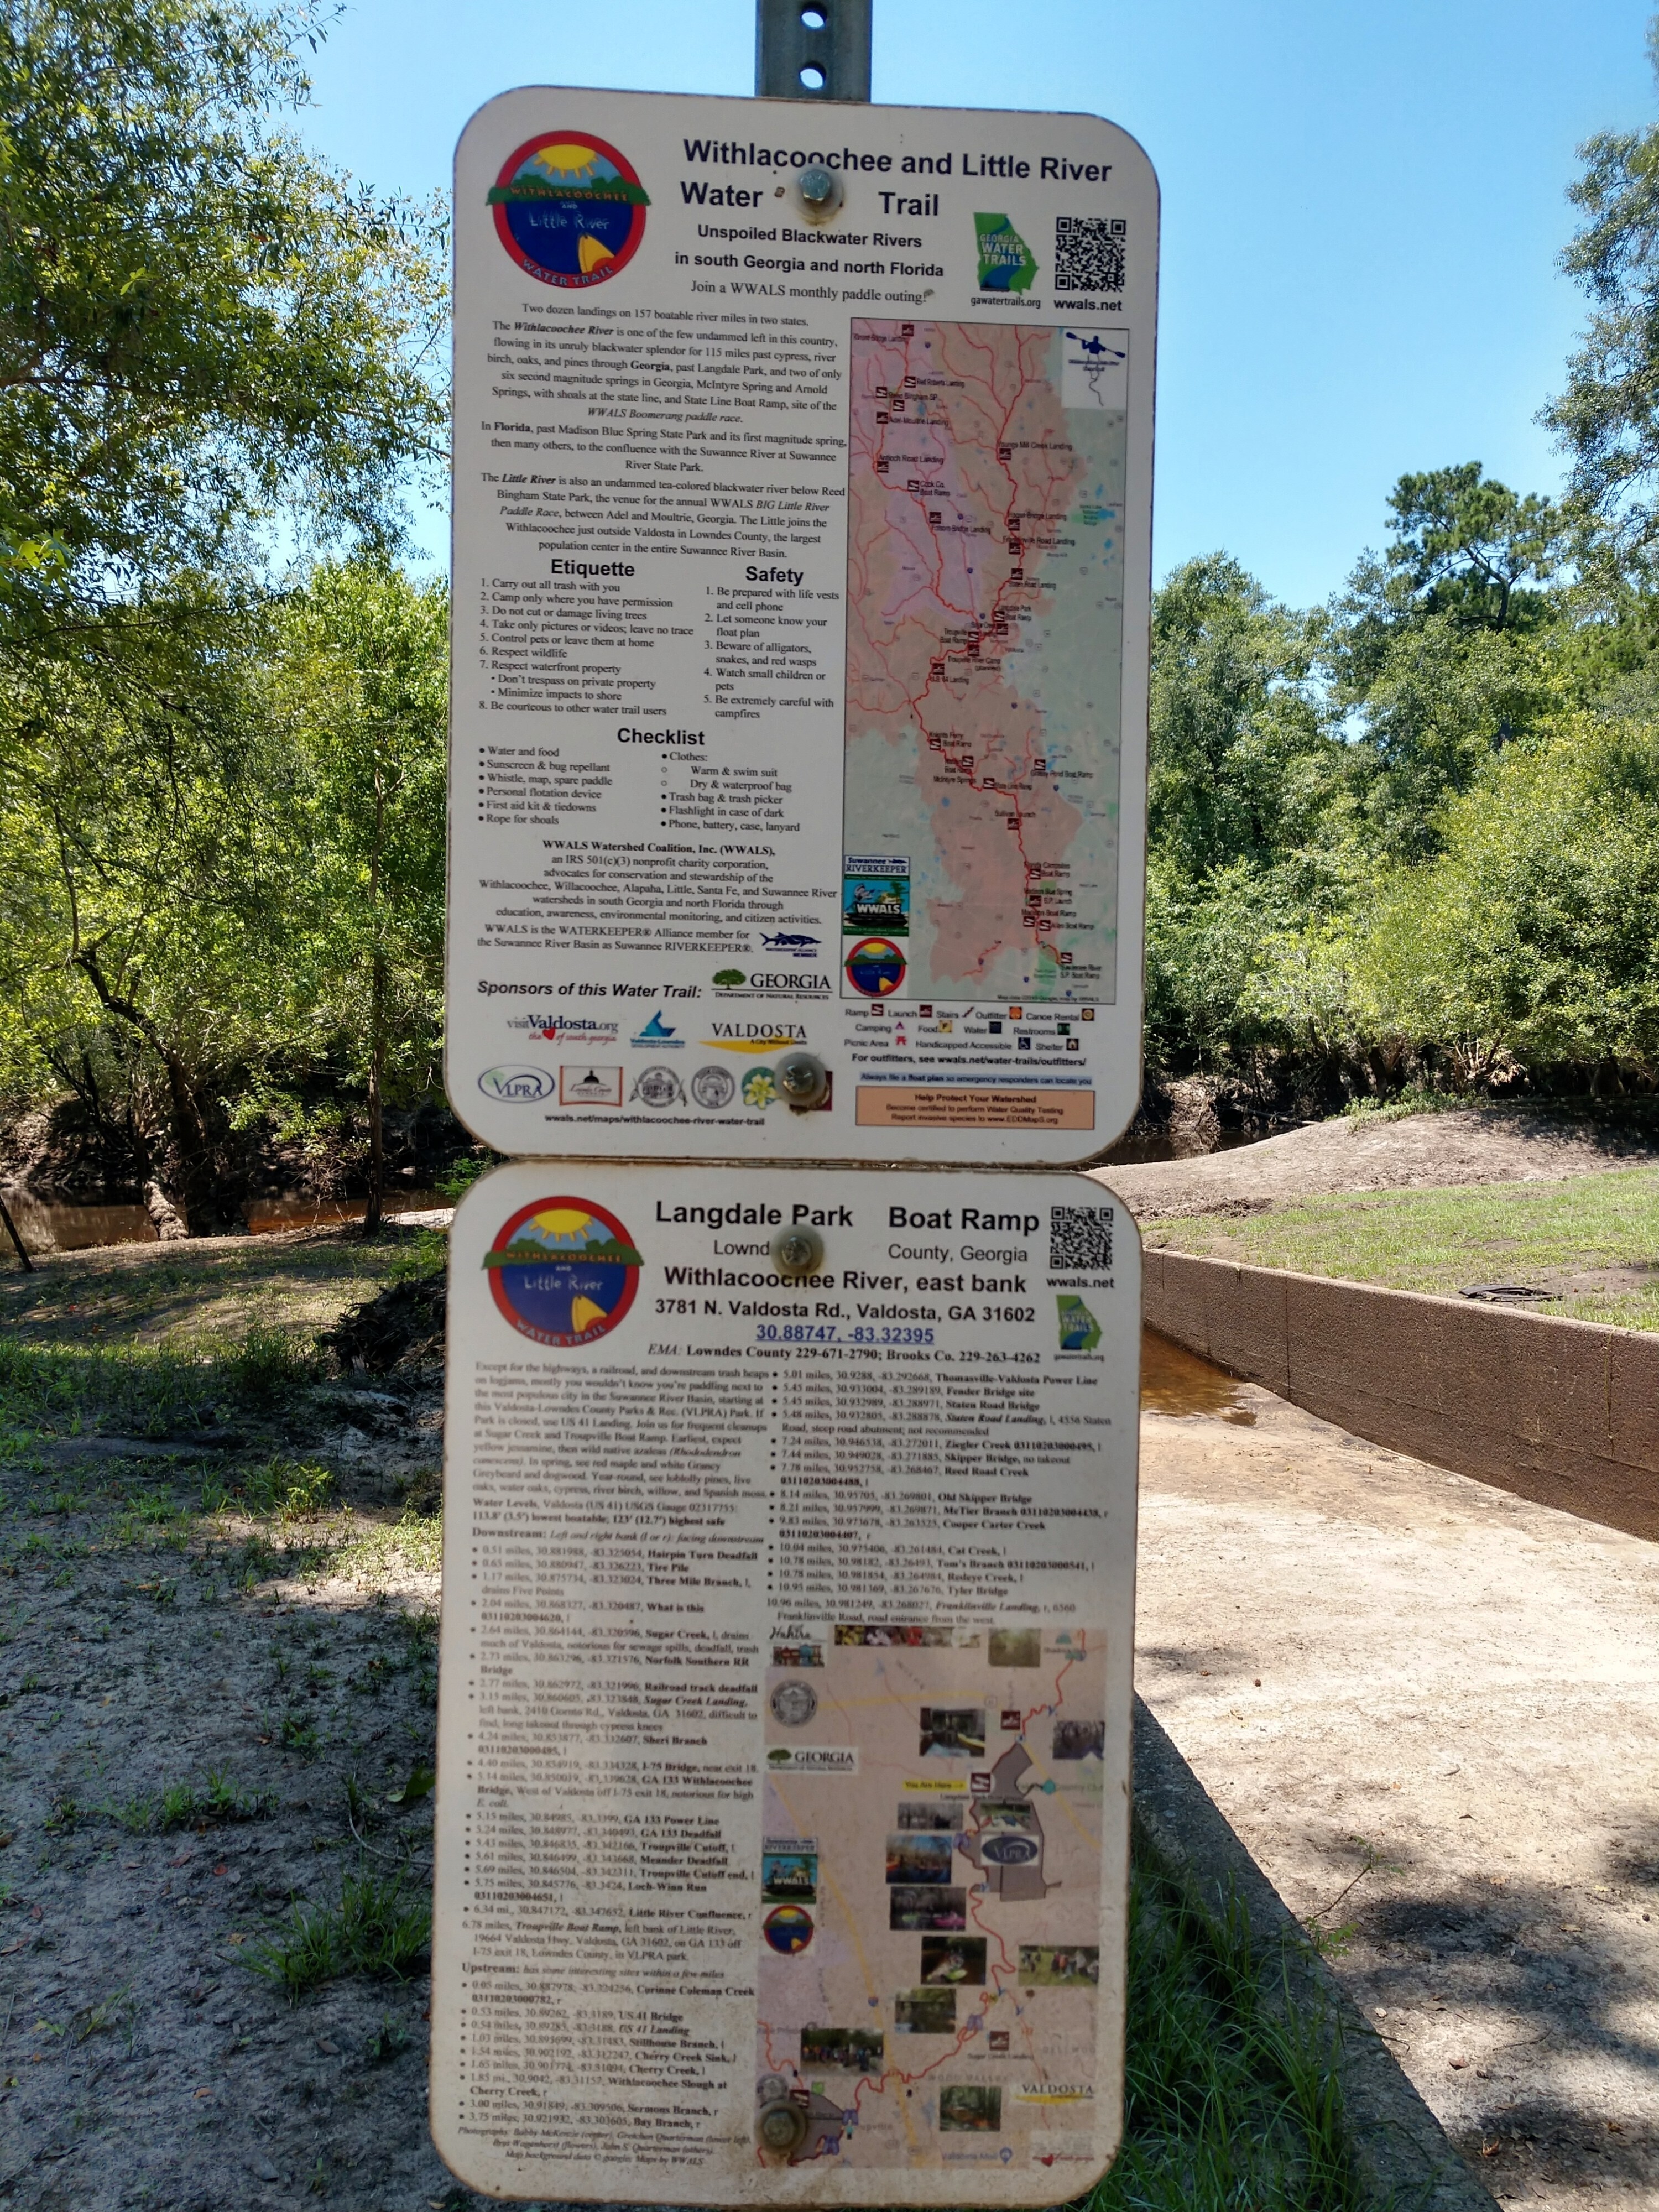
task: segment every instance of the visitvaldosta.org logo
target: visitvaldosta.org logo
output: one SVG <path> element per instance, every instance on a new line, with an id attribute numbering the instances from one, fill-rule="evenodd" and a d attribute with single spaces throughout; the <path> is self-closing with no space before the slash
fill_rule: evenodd
<path id="1" fill-rule="evenodd" d="M 514 1328 L 541 1345 L 562 1348 L 586 1346 L 605 1335 L 623 1321 L 635 1300 L 642 1260 L 625 1229 L 615 1216 L 592 1201 L 571 1196 L 539 1199 L 517 1211 L 503 1225 L 483 1261 L 496 1308 Z"/>
<path id="2" fill-rule="evenodd" d="M 508 158 L 488 196 L 500 240 L 519 266 L 540 282 L 562 288 L 585 288 L 602 283 L 619 273 L 636 252 L 644 234 L 648 197 L 633 167 L 617 149 L 588 132 L 552 130 L 521 144 Z"/>

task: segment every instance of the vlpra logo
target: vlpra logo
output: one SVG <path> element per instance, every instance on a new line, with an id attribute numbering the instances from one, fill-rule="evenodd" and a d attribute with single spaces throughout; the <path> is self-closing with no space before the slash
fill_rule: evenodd
<path id="1" fill-rule="evenodd" d="M 684 1040 L 678 1038 L 672 1026 L 665 1024 L 663 1020 L 660 1010 L 655 1010 L 645 1027 L 629 1041 L 634 1047 L 675 1049 L 684 1048 Z"/>
<path id="2" fill-rule="evenodd" d="M 489 1068 L 478 1078 L 478 1088 L 487 1097 L 507 1103 L 531 1103 L 550 1097 L 555 1087 L 555 1078 L 548 1072 L 527 1065 Z"/>

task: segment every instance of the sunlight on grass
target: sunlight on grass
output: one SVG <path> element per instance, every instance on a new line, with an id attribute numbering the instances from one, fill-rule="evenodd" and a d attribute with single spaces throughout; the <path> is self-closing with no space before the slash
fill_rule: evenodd
<path id="1" fill-rule="evenodd" d="M 1562 1295 L 1542 1310 L 1632 1328 L 1659 1329 L 1659 1170 L 1619 1170 L 1553 1182 L 1334 1195 L 1314 1199 L 1241 1220 L 1200 1217 L 1174 1219 L 1148 1228 L 1147 1245 L 1314 1274 L 1445 1296 L 1484 1283 L 1504 1282 L 1554 1289 Z M 1575 1287 L 1568 1279 L 1582 1272 L 1646 1266 L 1654 1267 L 1653 1284 Z"/>

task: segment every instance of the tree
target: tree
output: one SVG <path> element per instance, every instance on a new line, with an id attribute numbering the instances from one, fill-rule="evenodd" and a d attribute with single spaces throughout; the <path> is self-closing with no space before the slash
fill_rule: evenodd
<path id="1" fill-rule="evenodd" d="M 1190 561 L 1172 574 L 1156 595 L 1153 614 L 1149 770 L 1149 843 L 1185 877 L 1198 878 L 1232 862 L 1270 864 L 1302 840 L 1318 812 L 1336 757 L 1308 688 L 1316 636 L 1306 618 L 1277 605 L 1236 561 L 1218 553 Z"/>
<path id="2" fill-rule="evenodd" d="M 7 0 L 0 21 L 0 800 L 13 869 L 4 895 L 16 927 L 1 951 L 16 992 L 8 1049 L 96 1081 L 95 1038 L 159 1072 L 169 1163 L 192 1215 L 210 1218 L 215 1129 L 224 1086 L 272 1041 L 289 1006 L 272 953 L 303 910 L 303 759 L 272 714 L 254 663 L 266 647 L 279 548 L 398 543 L 409 471 L 436 459 L 444 410 L 436 373 L 444 296 L 432 219 L 331 174 L 276 125 L 308 96 L 297 49 L 322 35 L 313 0 L 261 10 L 240 0 Z"/>
<path id="3" fill-rule="evenodd" d="M 1621 1066 L 1649 1081 L 1659 1066 L 1659 732 L 1581 712 L 1547 742 L 1508 750 L 1486 763 L 1468 790 L 1447 808 L 1443 853 L 1430 865 L 1391 872 L 1358 933 L 1362 980 L 1378 1028 L 1444 1053 L 1466 1081 L 1485 1080 L 1506 1066 Z"/>
<path id="4" fill-rule="evenodd" d="M 147 592 L 253 552 L 252 530 L 278 510 L 304 508 L 310 527 L 381 541 L 397 533 L 401 487 L 410 462 L 435 456 L 443 414 L 433 374 L 444 305 L 431 220 L 331 174 L 270 121 L 309 96 L 295 44 L 319 37 L 322 18 L 309 0 L 267 10 L 201 0 L 9 0 L 0 21 L 0 647 L 11 653 L 103 618 L 118 641 L 141 615 Z"/>
<path id="5" fill-rule="evenodd" d="M 1446 612 L 1465 625 L 1499 629 L 1532 625 L 1553 611 L 1544 593 L 1521 589 L 1529 578 L 1545 585 L 1556 573 L 1563 533 L 1561 519 L 1552 503 L 1535 495 L 1518 495 L 1495 480 L 1487 479 L 1479 461 L 1401 477 L 1389 497 L 1394 538 L 1385 556 L 1389 568 L 1426 614 Z"/>
<path id="6" fill-rule="evenodd" d="M 1651 486 L 1659 464 L 1659 125 L 1642 131 L 1596 133 L 1578 149 L 1584 168 L 1567 196 L 1587 218 L 1561 258 L 1561 265 L 1588 293 L 1593 309 L 1581 348 L 1569 359 L 1567 387 L 1540 415 L 1573 457 L 1569 490 L 1583 524 L 1606 526 L 1601 547 L 1643 573 L 1650 568 L 1659 533 L 1659 511 Z M 1648 32 L 1649 57 L 1659 77 L 1659 17 Z M 1598 536 L 1593 528 L 1585 530 L 1585 550 L 1595 553 Z"/>
<path id="7" fill-rule="evenodd" d="M 419 1096 L 435 1087 L 440 1057 L 445 902 L 448 600 L 441 585 L 418 586 L 389 563 L 365 559 L 319 569 L 289 610 L 280 685 L 307 772 L 314 860 L 303 952 L 303 994 L 317 1025 L 337 1030 L 343 1068 L 366 1087 L 369 1128 L 369 1194 L 365 1231 L 379 1225 L 385 1197 L 384 1109 L 389 1090 Z"/>

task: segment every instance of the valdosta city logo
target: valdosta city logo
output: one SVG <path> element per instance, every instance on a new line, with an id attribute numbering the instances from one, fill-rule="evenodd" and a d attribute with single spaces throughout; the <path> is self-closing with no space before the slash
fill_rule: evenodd
<path id="1" fill-rule="evenodd" d="M 508 1218 L 483 1261 L 496 1307 L 514 1328 L 538 1343 L 559 1348 L 586 1345 L 606 1334 L 623 1320 L 635 1297 L 642 1260 L 622 1224 L 606 1210 L 582 1198 L 553 1197 L 533 1201 Z"/>
<path id="2" fill-rule="evenodd" d="M 617 275 L 635 254 L 643 237 L 649 198 L 631 164 L 615 148 L 587 133 L 557 130 L 544 133 L 519 147 L 507 161 L 488 196 L 501 241 L 522 269 L 540 282 L 563 288 L 589 287 Z"/>

